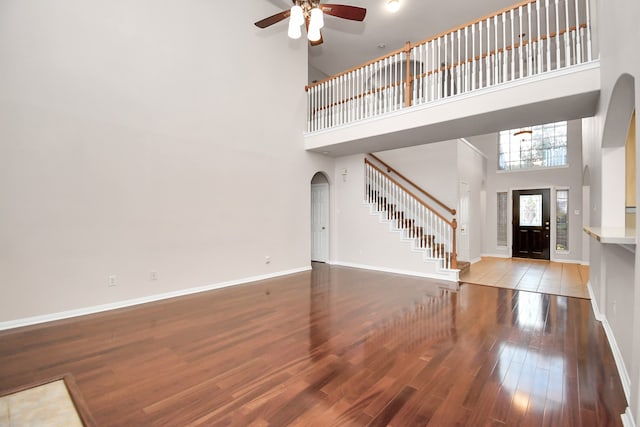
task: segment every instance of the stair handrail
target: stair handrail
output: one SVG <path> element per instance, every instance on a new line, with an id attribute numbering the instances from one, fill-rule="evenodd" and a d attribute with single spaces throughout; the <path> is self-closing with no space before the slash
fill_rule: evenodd
<path id="1" fill-rule="evenodd" d="M 456 236 L 457 222 L 455 218 L 449 220 L 443 216 L 427 203 L 420 198 L 413 192 L 407 188 L 401 183 L 367 159 L 365 157 L 364 161 L 366 165 L 368 165 L 375 170 L 380 173 L 386 178 L 405 192 L 414 199 L 421 205 L 430 211 L 435 215 L 442 220 L 452 228 L 452 238 L 451 261 L 451 267 L 456 270 L 457 266 L 457 241 Z"/>
<path id="2" fill-rule="evenodd" d="M 403 180 L 408 183 L 419 191 L 426 196 L 432 200 L 444 209 L 449 212 L 453 215 L 456 215 L 456 210 L 448 206 L 441 201 L 437 198 L 425 190 L 394 168 L 372 153 L 368 153 L 368 155 L 380 163 L 386 168 L 389 173 L 394 173 L 400 177 Z"/>

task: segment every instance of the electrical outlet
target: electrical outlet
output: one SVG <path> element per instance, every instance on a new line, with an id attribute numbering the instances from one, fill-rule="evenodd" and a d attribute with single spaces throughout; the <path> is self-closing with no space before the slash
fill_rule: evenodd
<path id="1" fill-rule="evenodd" d="M 271 260 L 270 256 L 265 256 L 265 264 L 270 264 Z"/>
<path id="2" fill-rule="evenodd" d="M 158 273 L 155 271 L 151 271 L 149 277 L 151 281 L 155 281 L 158 280 Z"/>
<path id="3" fill-rule="evenodd" d="M 110 275 L 108 278 L 108 285 L 109 287 L 113 287 L 116 286 L 116 279 L 117 279 L 116 275 Z"/>

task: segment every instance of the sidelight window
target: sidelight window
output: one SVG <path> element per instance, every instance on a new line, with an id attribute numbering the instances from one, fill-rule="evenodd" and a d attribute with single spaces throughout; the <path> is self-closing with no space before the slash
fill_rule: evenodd
<path id="1" fill-rule="evenodd" d="M 569 190 L 556 190 L 556 251 L 569 251 L 568 242 L 568 204 Z"/>
<path id="2" fill-rule="evenodd" d="M 498 247 L 507 247 L 507 227 L 508 223 L 507 214 L 507 192 L 497 192 L 497 243 Z"/>

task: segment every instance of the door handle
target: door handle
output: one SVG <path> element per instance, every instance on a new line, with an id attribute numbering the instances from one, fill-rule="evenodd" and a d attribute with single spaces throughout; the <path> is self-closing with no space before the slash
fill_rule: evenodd
<path id="1" fill-rule="evenodd" d="M 325 227 L 323 225 L 322 230 L 325 230 Z"/>

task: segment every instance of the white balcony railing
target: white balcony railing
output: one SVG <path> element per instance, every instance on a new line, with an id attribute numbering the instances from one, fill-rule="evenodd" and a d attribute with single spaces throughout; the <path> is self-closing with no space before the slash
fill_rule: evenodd
<path id="1" fill-rule="evenodd" d="M 404 48 L 322 81 L 306 87 L 308 101 L 307 114 L 307 133 L 315 132 L 378 116 L 504 83 L 582 64 L 592 60 L 592 51 L 589 0 L 528 0 L 465 25 L 415 44 L 408 43 Z"/>

